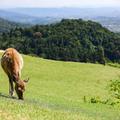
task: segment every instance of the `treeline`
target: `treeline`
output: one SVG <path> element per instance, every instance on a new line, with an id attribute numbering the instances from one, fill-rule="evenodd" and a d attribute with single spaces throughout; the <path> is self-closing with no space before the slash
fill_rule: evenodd
<path id="1" fill-rule="evenodd" d="M 9 47 L 13 47 L 25 54 L 30 54 L 39 56 L 44 58 L 51 59 L 69 61 L 91 62 L 94 63 L 99 62 L 97 63 L 105 64 L 105 61 L 120 62 L 120 39 L 119 35 L 109 31 L 109 30 L 103 27 L 99 24 L 95 22 L 89 21 L 84 21 L 80 19 L 75 20 L 71 19 L 64 19 L 59 23 L 48 25 L 37 25 L 30 28 L 23 29 L 21 28 L 12 29 L 7 33 L 3 33 L 0 37 L 0 49 L 5 49 Z"/>

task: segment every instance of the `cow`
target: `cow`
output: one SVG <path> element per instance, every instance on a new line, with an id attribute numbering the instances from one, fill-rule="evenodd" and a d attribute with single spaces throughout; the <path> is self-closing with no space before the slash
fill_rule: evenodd
<path id="1" fill-rule="evenodd" d="M 1 61 L 1 65 L 4 71 L 7 75 L 9 79 L 9 94 L 12 98 L 14 93 L 14 88 L 16 92 L 19 99 L 23 100 L 24 98 L 23 99 L 23 94 L 25 90 L 25 86 L 28 81 L 28 79 L 26 80 L 21 80 L 21 71 L 23 67 L 23 59 L 21 55 L 16 49 L 12 48 L 7 48 L 9 49 L 6 49 L 2 56 Z M 15 83 L 15 87 L 14 85 Z"/>

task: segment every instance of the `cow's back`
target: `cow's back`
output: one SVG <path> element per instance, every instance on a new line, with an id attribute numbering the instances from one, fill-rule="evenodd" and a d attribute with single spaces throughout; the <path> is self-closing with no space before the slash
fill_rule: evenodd
<path id="1" fill-rule="evenodd" d="M 21 55 L 13 48 L 10 48 L 6 49 L 1 59 L 1 65 L 6 73 L 11 75 L 11 74 L 15 73 L 19 73 L 19 76 L 21 74 L 21 70 L 23 66 L 23 59 Z"/>

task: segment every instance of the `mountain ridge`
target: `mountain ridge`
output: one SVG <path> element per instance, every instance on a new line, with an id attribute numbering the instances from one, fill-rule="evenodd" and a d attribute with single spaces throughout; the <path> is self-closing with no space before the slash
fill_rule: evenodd
<path id="1" fill-rule="evenodd" d="M 110 30 L 114 32 L 120 32 L 120 27 L 119 29 L 120 23 L 119 24 L 120 18 L 120 8 L 12 8 L 14 9 L 10 8 L 12 9 L 5 9 L 0 11 L 0 17 L 1 17 L 10 21 L 18 22 L 26 24 L 26 23 L 29 24 L 33 25 L 38 24 L 49 24 L 58 22 L 64 18 L 69 19 L 77 19 L 82 18 L 82 19 L 95 21 L 100 23 L 104 26 Z"/>

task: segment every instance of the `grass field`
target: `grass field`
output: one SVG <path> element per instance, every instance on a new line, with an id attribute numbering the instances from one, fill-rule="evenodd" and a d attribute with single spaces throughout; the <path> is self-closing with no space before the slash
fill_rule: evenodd
<path id="1" fill-rule="evenodd" d="M 110 80 L 115 80 L 119 78 L 120 74 L 120 69 L 113 67 L 109 66 L 105 66 L 97 64 L 66 62 L 55 61 L 32 57 L 28 56 L 24 56 L 24 67 L 22 73 L 22 78 L 24 79 L 28 77 L 31 78 L 27 86 L 26 91 L 24 95 L 25 100 L 21 101 L 16 99 L 11 99 L 8 95 L 8 81 L 7 77 L 3 71 L 0 66 L 0 120 L 120 120 L 120 106 L 118 105 L 114 106 L 102 104 L 99 103 L 95 104 L 89 103 L 89 100 L 91 97 L 98 96 L 103 100 L 107 100 L 110 96 L 107 89 L 107 86 Z M 85 103 L 83 99 L 85 95 L 87 101 Z"/>

